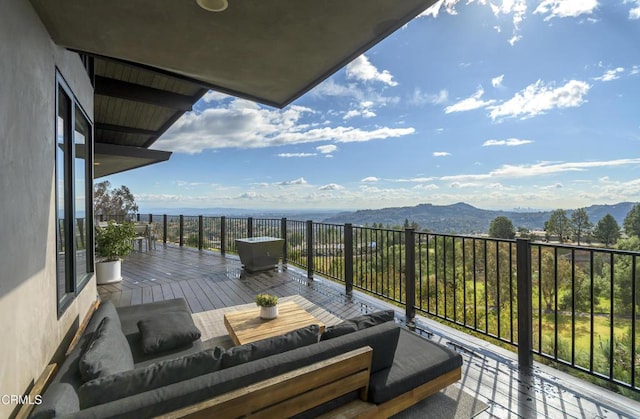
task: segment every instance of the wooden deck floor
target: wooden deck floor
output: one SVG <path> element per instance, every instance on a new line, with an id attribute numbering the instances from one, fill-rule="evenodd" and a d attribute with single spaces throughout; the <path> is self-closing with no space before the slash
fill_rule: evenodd
<path id="1" fill-rule="evenodd" d="M 193 313 L 252 302 L 256 293 L 267 292 L 281 296 L 299 294 L 338 317 L 346 318 L 377 310 L 394 308 L 398 319 L 404 319 L 403 310 L 375 298 L 357 292 L 349 299 L 341 286 L 323 278 L 306 279 L 306 273 L 292 267 L 255 274 L 248 274 L 243 271 L 237 257 L 223 257 L 213 252 L 159 245 L 155 251 L 135 252 L 123 262 L 123 281 L 117 284 L 98 286 L 100 298 L 111 300 L 117 307 L 181 297 L 185 297 Z M 417 320 L 419 332 L 425 334 L 434 340 L 453 347 L 462 354 L 464 361 L 461 383 L 466 391 L 489 405 L 489 409 L 480 414 L 478 418 L 640 418 L 640 403 L 578 379 L 547 366 L 536 363 L 531 374 L 519 371 L 515 354 L 482 340 L 463 333 L 437 322 L 420 317 Z"/>

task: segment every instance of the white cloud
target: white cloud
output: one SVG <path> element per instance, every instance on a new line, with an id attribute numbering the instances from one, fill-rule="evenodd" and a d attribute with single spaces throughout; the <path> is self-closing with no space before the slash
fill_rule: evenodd
<path id="1" fill-rule="evenodd" d="M 405 178 L 397 179 L 393 179 L 394 182 L 403 182 L 420 183 L 424 183 L 433 181 L 433 180 L 437 178 L 431 177 L 414 177 L 416 178 L 411 178 L 403 179 Z"/>
<path id="2" fill-rule="evenodd" d="M 413 189 L 418 190 L 427 190 L 427 191 L 439 189 L 439 186 L 435 184 L 428 184 L 424 185 L 417 185 L 413 187 Z"/>
<path id="3" fill-rule="evenodd" d="M 505 140 L 497 140 L 491 139 L 484 142 L 483 145 L 484 147 L 489 146 L 518 146 L 531 143 L 534 141 L 514 138 L 510 138 Z"/>
<path id="4" fill-rule="evenodd" d="M 329 183 L 331 184 L 324 185 L 317 189 L 322 190 L 340 190 L 344 189 L 344 187 L 340 185 L 333 183 Z"/>
<path id="5" fill-rule="evenodd" d="M 558 182 L 555 183 L 550 185 L 539 187 L 539 189 L 543 190 L 547 190 L 560 189 L 564 187 L 562 183 Z"/>
<path id="6" fill-rule="evenodd" d="M 448 152 L 444 152 L 440 151 L 442 152 L 434 152 L 431 154 L 435 157 L 440 157 L 449 156 L 452 154 Z"/>
<path id="7" fill-rule="evenodd" d="M 278 185 L 286 186 L 293 185 L 304 185 L 308 183 L 303 177 L 300 177 L 300 178 L 288 181 L 279 182 Z"/>
<path id="8" fill-rule="evenodd" d="M 455 7 L 460 0 L 439 0 L 432 5 L 432 6 L 428 8 L 417 17 L 426 17 L 430 16 L 434 18 L 437 18 L 442 7 L 448 14 L 453 15 L 457 14 Z"/>
<path id="9" fill-rule="evenodd" d="M 629 11 L 629 18 L 633 20 L 640 19 L 640 0 L 634 0 L 636 1 L 632 1 L 633 6 Z"/>
<path id="10" fill-rule="evenodd" d="M 495 88 L 502 87 L 502 83 L 504 79 L 504 74 L 499 76 L 498 76 L 491 79 L 492 86 Z"/>
<path id="11" fill-rule="evenodd" d="M 231 96 L 215 91 L 210 90 L 200 99 L 206 103 L 215 102 L 217 102 L 222 101 L 231 97 Z"/>
<path id="12" fill-rule="evenodd" d="M 473 110 L 486 107 L 490 105 L 496 101 L 492 100 L 486 101 L 480 100 L 484 93 L 484 89 L 481 87 L 470 97 L 462 100 L 453 105 L 445 107 L 445 113 L 461 112 Z"/>
<path id="13" fill-rule="evenodd" d="M 530 165 L 505 165 L 488 173 L 480 174 L 444 176 L 439 179 L 444 181 L 449 181 L 466 182 L 502 178 L 513 179 L 518 178 L 533 177 L 565 172 L 582 172 L 592 168 L 607 167 L 614 167 L 630 165 L 640 166 L 640 158 L 635 158 L 631 159 L 622 159 L 606 161 L 574 162 L 564 162 L 560 163 L 542 162 Z"/>
<path id="14" fill-rule="evenodd" d="M 191 112 L 184 115 L 153 145 L 159 149 L 192 154 L 201 152 L 208 149 L 233 148 L 257 148 L 317 142 L 362 142 L 379 139 L 396 138 L 415 133 L 414 128 L 399 128 L 381 127 L 371 130 L 346 126 L 331 127 L 327 126 L 319 127 L 304 121 L 315 112 L 308 108 L 294 105 L 281 110 L 263 107 L 243 99 L 235 99 L 226 105 L 207 109 L 199 113 Z"/>
<path id="15" fill-rule="evenodd" d="M 495 16 L 499 17 L 500 14 L 513 16 L 512 21 L 513 29 L 511 38 L 508 41 L 512 46 L 521 39 L 520 30 L 520 25 L 524 19 L 527 11 L 527 4 L 526 0 L 503 0 L 500 6 L 490 2 L 489 4 Z M 486 4 L 486 2 L 481 2 L 481 4 Z"/>
<path id="16" fill-rule="evenodd" d="M 328 154 L 332 153 L 337 150 L 338 147 L 336 145 L 331 144 L 327 145 L 317 146 L 316 149 L 319 152 L 323 154 Z"/>
<path id="17" fill-rule="evenodd" d="M 317 154 L 315 153 L 281 153 L 277 154 L 278 157 L 289 158 L 308 157 L 314 156 Z"/>
<path id="18" fill-rule="evenodd" d="M 603 75 L 595 78 L 595 80 L 604 81 L 610 81 L 618 79 L 620 76 L 620 74 L 624 72 L 624 68 L 622 67 L 618 67 L 616 68 L 611 70 L 607 70 Z"/>
<path id="19" fill-rule="evenodd" d="M 393 80 L 393 76 L 386 70 L 380 71 L 371 63 L 367 57 L 363 54 L 358 57 L 346 66 L 346 75 L 348 79 L 353 79 L 366 82 L 373 81 L 377 81 L 391 86 L 395 86 L 399 83 Z"/>
<path id="20" fill-rule="evenodd" d="M 583 14 L 592 14 L 598 5 L 598 0 L 543 0 L 532 13 L 546 15 L 543 20 L 547 21 L 553 18 L 577 17 Z"/>
<path id="21" fill-rule="evenodd" d="M 364 178 L 360 181 L 363 182 L 374 183 L 379 181 L 379 178 L 371 176 L 369 177 Z"/>
<path id="22" fill-rule="evenodd" d="M 507 101 L 499 105 L 489 107 L 490 111 L 490 117 L 494 120 L 501 118 L 514 117 L 519 117 L 525 119 L 533 117 L 555 108 L 579 107 L 585 101 L 584 97 L 588 92 L 591 86 L 583 81 L 571 80 L 563 86 L 555 88 L 551 85 L 545 86 L 540 79 L 537 82 L 528 86 L 523 90 L 515 94 L 515 96 Z"/>
<path id="23" fill-rule="evenodd" d="M 355 117 L 359 116 L 365 118 L 371 118 L 376 116 L 376 113 L 370 109 L 374 104 L 372 101 L 368 100 L 362 102 L 358 104 L 358 108 L 350 110 L 342 117 L 346 120 Z"/>
<path id="24" fill-rule="evenodd" d="M 423 92 L 420 88 L 415 88 L 411 95 L 409 99 L 409 103 L 415 105 L 422 105 L 428 103 L 437 105 L 446 103 L 448 100 L 448 91 L 445 89 L 440 90 L 438 93 L 432 94 L 427 93 Z"/>

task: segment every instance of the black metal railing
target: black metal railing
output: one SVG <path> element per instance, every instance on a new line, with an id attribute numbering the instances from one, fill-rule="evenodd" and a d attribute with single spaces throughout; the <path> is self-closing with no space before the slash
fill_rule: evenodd
<path id="1" fill-rule="evenodd" d="M 137 219 L 158 224 L 158 241 L 202 249 L 217 250 L 223 253 L 236 253 L 235 238 L 269 236 L 285 238 L 283 262 L 305 269 L 309 278 L 319 274 L 344 284 L 346 293 L 350 294 L 354 288 L 404 307 L 408 324 L 412 324 L 416 312 L 443 321 L 498 341 L 517 350 L 520 365 L 531 366 L 534 355 L 636 391 L 639 366 L 636 311 L 640 301 L 636 288 L 640 276 L 638 260 L 640 253 L 611 249 L 532 242 L 526 239 L 510 240 L 417 232 L 411 229 L 399 230 L 282 219 L 149 215 Z"/>

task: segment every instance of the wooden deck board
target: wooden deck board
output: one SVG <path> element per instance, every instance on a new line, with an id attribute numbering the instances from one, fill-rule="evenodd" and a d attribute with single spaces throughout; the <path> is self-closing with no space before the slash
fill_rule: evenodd
<path id="1" fill-rule="evenodd" d="M 268 292 L 282 297 L 298 294 L 337 317 L 346 318 L 377 310 L 394 308 L 398 319 L 404 318 L 402 309 L 355 291 L 352 299 L 345 295 L 343 286 L 322 278 L 307 280 L 305 272 L 292 267 L 253 274 L 244 273 L 236 257 L 222 257 L 217 253 L 173 246 L 158 245 L 156 250 L 132 253 L 123 264 L 123 282 L 98 287 L 100 297 L 114 301 L 114 305 L 121 306 L 184 297 L 194 313 L 252 302 L 257 293 Z M 536 363 L 533 375 L 520 373 L 517 367 L 517 355 L 506 350 L 437 322 L 418 317 L 418 326 L 432 335 L 432 340 L 446 344 L 451 341 L 465 349 L 461 351 L 464 361 L 460 386 L 490 406 L 477 418 L 535 418 L 540 417 L 583 418 L 640 418 L 640 404 L 627 398 L 563 373 L 550 367 Z"/>

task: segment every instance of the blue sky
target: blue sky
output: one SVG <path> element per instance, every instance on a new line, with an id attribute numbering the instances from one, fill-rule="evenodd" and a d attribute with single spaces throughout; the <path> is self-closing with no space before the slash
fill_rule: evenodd
<path id="1" fill-rule="evenodd" d="M 133 191 L 140 208 L 217 207 L 260 209 L 358 209 L 416 205 L 421 203 L 450 204 L 463 201 L 487 209 L 535 208 L 539 209 L 572 208 L 640 199 L 640 0 L 519 0 L 469 1 L 447 0 L 440 2 L 284 109 L 276 109 L 211 91 L 151 147 L 174 152 L 168 162 L 104 178 L 116 186 L 125 184 Z"/>

